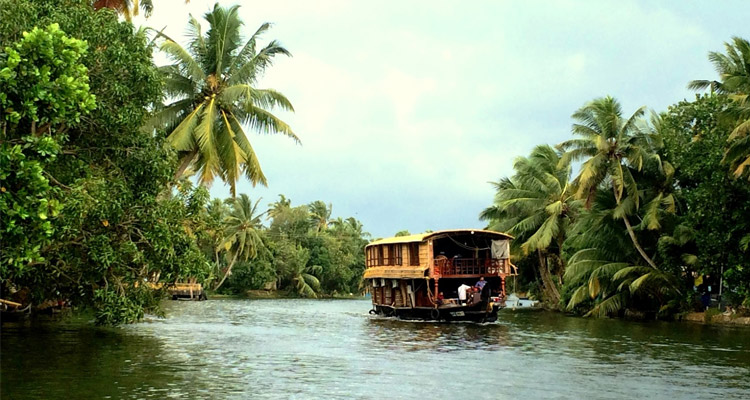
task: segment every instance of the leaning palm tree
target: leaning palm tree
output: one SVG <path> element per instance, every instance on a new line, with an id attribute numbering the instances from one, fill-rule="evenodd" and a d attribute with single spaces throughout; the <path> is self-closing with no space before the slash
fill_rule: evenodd
<path id="1" fill-rule="evenodd" d="M 734 36 L 731 43 L 725 43 L 726 53 L 710 52 L 708 57 L 719 75 L 719 81 L 703 80 L 695 80 L 688 83 L 688 88 L 696 90 L 704 90 L 709 88 L 714 92 L 727 95 L 734 101 L 734 105 L 723 113 L 739 122 L 728 138 L 729 145 L 725 154 L 724 161 L 729 163 L 730 168 L 737 177 L 744 175 L 750 168 L 750 103 L 747 102 L 750 95 L 750 41 Z"/>
<path id="2" fill-rule="evenodd" d="M 665 311 L 669 306 L 669 301 L 679 294 L 679 280 L 677 276 L 668 272 L 639 264 L 640 256 L 633 246 L 628 244 L 628 233 L 622 229 L 617 216 L 619 207 L 612 196 L 601 190 L 596 194 L 591 208 L 580 216 L 569 232 L 566 248 L 578 249 L 568 260 L 565 276 L 566 285 L 571 291 L 571 296 L 566 309 L 571 310 L 583 308 L 587 316 L 604 316 L 620 312 L 631 306 L 642 307 L 652 305 L 660 312 Z M 644 224 L 649 224 L 648 217 L 644 217 Z M 650 193 L 654 198 L 658 198 L 659 194 Z"/>
<path id="3" fill-rule="evenodd" d="M 571 171 L 569 163 L 561 163 L 559 154 L 547 144 L 535 147 L 529 157 L 518 157 L 514 164 L 515 174 L 510 178 L 494 183 L 497 190 L 494 204 L 483 211 L 479 218 L 490 221 L 490 228 L 505 231 L 517 237 L 516 241 L 521 243 L 520 248 L 525 256 L 534 251 L 538 256 L 540 273 L 548 299 L 555 304 L 559 301 L 560 294 L 551 278 L 549 259 L 552 258 L 564 271 L 562 250 L 568 228 L 574 219 L 580 207 L 569 181 Z"/>
<path id="4" fill-rule="evenodd" d="M 218 289 L 224 282 L 231 273 L 232 268 L 239 258 L 243 261 L 247 261 L 256 257 L 260 251 L 265 251 L 265 246 L 261 235 L 262 221 L 263 213 L 258 213 L 258 206 L 260 199 L 253 203 L 246 194 L 241 194 L 240 196 L 229 200 L 230 210 L 224 221 L 225 231 L 225 238 L 222 245 L 227 252 L 229 263 L 225 270 L 222 278 L 215 287 L 214 290 Z"/>
<path id="5" fill-rule="evenodd" d="M 256 83 L 277 55 L 291 56 L 275 39 L 258 51 L 258 38 L 270 28 L 270 24 L 264 24 L 246 41 L 242 41 L 240 30 L 243 24 L 238 15 L 238 6 L 224 8 L 217 5 L 203 17 L 209 22 L 209 30 L 203 35 L 199 21 L 191 16 L 188 25 L 189 42 L 186 49 L 165 36 L 159 48 L 173 60 L 174 64 L 161 67 L 168 102 L 157 110 L 148 127 L 166 130 L 168 142 L 177 150 L 181 161 L 175 176 L 179 177 L 191 164 L 198 173 L 200 183 L 208 185 L 218 176 L 229 185 L 232 196 L 236 194 L 236 183 L 243 174 L 253 185 L 267 183 L 254 150 L 245 132 L 246 128 L 266 133 L 281 133 L 300 143 L 290 126 L 268 111 L 273 108 L 294 111 L 290 102 L 283 94 L 271 89 L 258 89 Z"/>
<path id="6" fill-rule="evenodd" d="M 650 150 L 654 148 L 653 131 L 644 127 L 645 123 L 642 118 L 645 113 L 645 107 L 638 108 L 627 120 L 622 117 L 622 110 L 618 101 L 610 96 L 593 100 L 574 113 L 572 117 L 576 120 L 572 128 L 572 133 L 580 137 L 563 142 L 558 147 L 566 152 L 561 159 L 561 163 L 585 159 L 574 182 L 578 188 L 576 196 L 581 199 L 585 199 L 587 209 L 591 204 L 597 191 L 606 180 L 611 184 L 618 211 L 615 215 L 623 221 L 629 236 L 639 254 L 650 266 L 656 269 L 656 265 L 643 249 L 638 240 L 629 219 L 629 215 L 638 210 L 640 206 L 638 187 L 631 170 L 640 171 L 646 162 L 652 159 L 658 160 L 658 155 Z"/>

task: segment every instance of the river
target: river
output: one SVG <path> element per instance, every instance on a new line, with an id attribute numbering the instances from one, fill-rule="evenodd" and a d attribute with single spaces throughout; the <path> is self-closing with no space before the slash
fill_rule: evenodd
<path id="1" fill-rule="evenodd" d="M 4 323 L 0 345 L 0 394 L 3 399 L 233 398 L 360 399 L 392 398 L 467 399 L 619 399 L 623 398 L 750 399 L 750 329 L 679 323 L 586 319 L 545 312 L 525 313 L 502 310 L 496 324 L 441 324 L 397 321 L 368 316 L 369 300 L 212 300 L 204 302 L 166 302 L 167 319 L 151 317 L 144 322 L 119 328 L 97 328 L 84 321 L 74 319 L 59 323 Z"/>

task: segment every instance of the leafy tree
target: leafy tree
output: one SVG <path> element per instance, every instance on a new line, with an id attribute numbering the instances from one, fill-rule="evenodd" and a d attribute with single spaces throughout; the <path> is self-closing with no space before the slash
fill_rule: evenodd
<path id="1" fill-rule="evenodd" d="M 43 151 L 57 156 L 44 158 L 28 181 L 16 184 L 39 199 L 46 197 L 48 205 L 58 202 L 59 216 L 49 219 L 53 237 L 45 239 L 46 231 L 25 230 L 30 243 L 37 243 L 39 255 L 32 263 L 24 265 L 25 273 L 2 279 L 2 290 L 25 303 L 38 303 L 48 299 L 66 299 L 76 307 L 93 307 L 98 323 L 113 324 L 138 320 L 147 311 L 156 309 L 161 295 L 142 283 L 158 275 L 166 283 L 188 276 L 204 279 L 208 271 L 208 263 L 199 250 L 186 222 L 194 217 L 195 204 L 187 202 L 188 198 L 201 202 L 201 195 L 165 197 L 177 161 L 160 137 L 140 130 L 149 109 L 160 97 L 161 87 L 146 36 L 135 33 L 131 24 L 120 23 L 114 13 L 94 11 L 87 0 L 53 0 L 42 2 L 0 0 L 0 43 L 9 44 L 23 40 L 23 32 L 56 23 L 65 36 L 88 43 L 88 52 L 80 52 L 79 63 L 87 68 L 89 89 L 97 107 L 77 116 L 70 105 L 87 104 L 86 97 L 74 91 L 55 91 L 65 86 L 50 87 L 59 99 L 35 98 L 27 107 L 27 116 L 6 125 L 2 145 L 23 143 L 34 125 L 31 111 L 36 107 L 38 119 L 51 103 L 57 110 L 46 119 L 50 125 L 36 123 L 37 138 L 25 154 L 28 160 Z M 33 58 L 26 71 L 38 68 L 41 77 L 56 79 L 55 71 L 83 71 L 76 65 L 55 64 L 56 69 L 45 69 L 43 58 Z M 85 90 L 84 78 L 64 79 L 78 90 Z M 72 50 L 63 50 L 54 56 L 74 59 Z M 38 185 L 38 176 L 43 176 L 51 190 Z M 15 99 L 5 89 L 11 86 L 1 85 L 5 99 Z M 50 139 L 59 145 L 59 152 L 50 148 Z M 12 163 L 28 165 L 17 157 Z M 54 42 L 57 33 L 49 32 Z M 48 217 L 54 216 L 51 206 Z"/>
<path id="2" fill-rule="evenodd" d="M 273 218 L 269 228 L 269 234 L 276 240 L 286 239 L 298 244 L 303 242 L 313 227 L 311 223 L 309 211 L 308 207 L 304 206 L 296 207 L 283 207 L 277 210 Z"/>
<path id="3" fill-rule="evenodd" d="M 153 8 L 153 0 L 95 0 L 92 5 L 97 10 L 104 8 L 109 8 L 124 16 L 126 20 L 131 21 L 132 16 L 136 16 L 139 14 L 139 10 L 143 10 L 146 17 L 152 16 Z"/>
<path id="4" fill-rule="evenodd" d="M 679 220 L 674 232 L 660 240 L 660 252 L 673 270 L 678 270 L 680 266 L 686 266 L 700 274 L 719 278 L 724 268 L 725 282 L 730 294 L 735 293 L 739 303 L 744 298 L 750 298 L 750 270 L 745 266 L 750 265 L 750 254 L 743 250 L 742 238 L 750 229 L 750 188 L 747 183 L 734 179 L 722 162 L 726 142 L 735 126 L 733 120 L 722 117 L 725 110 L 735 104 L 725 96 L 706 95 L 697 97 L 693 102 L 683 101 L 671 106 L 665 114 L 662 135 L 664 142 L 662 156 L 673 162 L 678 190 Z M 691 290 L 692 281 L 685 282 L 685 290 Z"/>
<path id="5" fill-rule="evenodd" d="M 401 230 L 395 234 L 395 237 L 399 237 L 408 236 L 412 234 L 407 230 Z"/>
<path id="6" fill-rule="evenodd" d="M 36 28 L 23 35 L 23 39 L 4 49 L 0 56 L 0 107 L 3 111 L 0 126 L 0 231 L 3 237 L 2 251 L 0 255 L 0 276 L 9 281 L 22 277 L 34 270 L 30 266 L 37 262 L 44 262 L 42 247 L 50 244 L 54 230 L 51 218 L 56 217 L 60 209 L 57 193 L 50 185 L 44 170 L 60 153 L 60 143 L 52 136 L 40 136 L 54 132 L 58 138 L 66 123 L 72 126 L 95 107 L 95 97 L 89 92 L 87 68 L 79 61 L 86 51 L 86 42 L 68 37 L 56 24 L 51 24 L 45 29 Z"/>
<path id="7" fill-rule="evenodd" d="M 0 84 L 3 88 L 0 98 L 0 109 L 4 110 L 0 124 L 2 132 L 12 131 L 24 131 L 37 136 L 50 132 L 52 127 L 59 128 L 64 132 L 64 123 L 75 124 L 81 117 L 95 108 L 95 96 L 90 93 L 88 82 L 88 70 L 81 60 L 87 49 L 87 42 L 66 36 L 55 22 L 45 29 L 35 28 L 23 35 L 23 39 L 11 46 L 4 47 L 4 58 L 0 60 Z"/>
<path id="8" fill-rule="evenodd" d="M 160 48 L 176 63 L 160 68 L 165 82 L 165 93 L 169 103 L 160 108 L 151 123 L 154 127 L 166 129 L 168 142 L 179 152 L 180 164 L 175 177 L 180 177 L 188 166 L 193 165 L 202 183 L 210 184 L 217 175 L 229 184 L 232 195 L 236 194 L 236 182 L 244 174 L 252 184 L 266 184 L 266 178 L 243 126 L 266 133 L 280 133 L 300 142 L 289 126 L 268 110 L 276 107 L 293 112 L 293 106 L 283 94 L 271 89 L 259 89 L 254 86 L 277 55 L 291 55 L 288 51 L 274 40 L 258 51 L 257 39 L 270 28 L 270 24 L 264 24 L 243 44 L 240 32 L 242 23 L 237 13 L 239 6 L 224 8 L 217 5 L 203 17 L 211 24 L 209 30 L 203 35 L 199 22 L 191 16 L 188 26 L 190 40 L 186 49 L 167 37 Z"/>

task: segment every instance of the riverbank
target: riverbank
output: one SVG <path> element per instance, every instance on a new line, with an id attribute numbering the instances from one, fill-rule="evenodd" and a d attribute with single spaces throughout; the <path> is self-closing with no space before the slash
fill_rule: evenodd
<path id="1" fill-rule="evenodd" d="M 301 297 L 292 291 L 278 290 L 247 290 L 245 294 L 244 298 L 252 299 L 300 299 Z M 348 294 L 336 294 L 334 295 L 319 295 L 318 299 L 363 299 L 364 297 L 360 295 Z M 237 296 L 236 298 L 243 298 L 242 296 Z"/>
<path id="2" fill-rule="evenodd" d="M 743 326 L 750 327 L 750 317 L 739 316 L 735 314 L 731 315 L 726 315 L 714 310 L 714 312 L 694 312 L 681 315 L 678 320 L 696 323 L 707 324 Z"/>

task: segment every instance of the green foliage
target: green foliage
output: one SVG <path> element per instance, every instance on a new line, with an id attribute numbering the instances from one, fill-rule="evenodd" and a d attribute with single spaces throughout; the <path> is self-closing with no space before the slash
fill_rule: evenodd
<path id="1" fill-rule="evenodd" d="M 11 145 L 7 143 L 0 144 L 0 233 L 2 240 L 0 255 L 0 278 L 5 279 L 15 279 L 33 271 L 31 264 L 45 262 L 41 249 L 51 243 L 54 231 L 52 220 L 57 217 L 60 210 L 60 204 L 56 197 L 56 190 L 50 187 L 48 179 L 44 175 L 44 167 L 56 157 L 59 151 L 59 145 L 51 137 L 23 137 L 24 144 Z"/>
<path id="2" fill-rule="evenodd" d="M 514 253 L 522 257 L 538 252 L 538 274 L 542 280 L 546 301 L 556 305 L 560 297 L 556 284 L 551 276 L 551 270 L 555 270 L 558 276 L 562 275 L 565 269 L 562 253 L 567 231 L 579 212 L 581 203 L 574 198 L 574 189 L 569 181 L 571 172 L 569 163 L 561 159 L 560 154 L 547 144 L 534 148 L 529 156 L 516 158 L 514 165 L 514 175 L 493 184 L 497 190 L 494 203 L 480 214 L 480 219 L 488 220 L 490 229 L 507 232 L 516 237 L 513 246 Z"/>
<path id="3" fill-rule="evenodd" d="M 280 133 L 300 142 L 289 126 L 268 110 L 278 107 L 283 110 L 293 111 L 292 105 L 284 95 L 272 89 L 259 89 L 254 86 L 277 55 L 291 55 L 288 51 L 274 40 L 261 49 L 257 49 L 259 37 L 271 27 L 269 23 L 264 24 L 246 41 L 242 40 L 240 30 L 242 23 L 238 15 L 238 6 L 223 8 L 218 3 L 204 17 L 209 23 L 209 30 L 203 35 L 199 22 L 191 16 L 188 26 L 189 43 L 186 49 L 165 36 L 160 48 L 175 64 L 159 68 L 165 83 L 165 98 L 171 103 L 161 105 L 149 126 L 167 131 L 169 143 L 180 153 L 181 164 L 178 175 L 190 164 L 198 172 L 200 183 L 209 184 L 218 176 L 229 184 L 233 197 L 237 180 L 243 175 L 253 184 L 267 184 L 257 157 L 243 127 L 247 126 L 265 133 Z"/>
<path id="4" fill-rule="evenodd" d="M 36 27 L 30 32 L 23 32 L 23 40 L 4 48 L 4 53 L 0 53 L 0 87 L 4 88 L 0 94 L 0 110 L 3 110 L 2 130 L 6 132 L 8 123 L 11 129 L 22 120 L 27 123 L 35 123 L 42 127 L 56 126 L 62 123 L 80 122 L 80 117 L 95 108 L 95 96 L 89 92 L 87 69 L 80 61 L 87 48 L 86 42 L 66 36 L 55 22 L 44 29 Z M 35 126 L 32 133 L 37 134 Z"/>
<path id="5" fill-rule="evenodd" d="M 723 265 L 725 282 L 729 296 L 747 296 L 750 286 L 750 275 L 745 266 L 750 265 L 750 254 L 742 249 L 742 239 L 750 229 L 750 188 L 746 182 L 735 180 L 722 161 L 727 139 L 730 135 L 734 125 L 732 121 L 723 118 L 723 112 L 733 103 L 725 95 L 697 96 L 694 102 L 684 101 L 670 107 L 664 117 L 664 141 L 663 156 L 669 158 L 675 166 L 675 179 L 679 184 L 678 196 L 681 207 L 678 225 L 673 233 L 663 238 L 660 249 L 669 268 L 674 270 L 686 264 L 697 273 L 719 277 Z"/>
<path id="6" fill-rule="evenodd" d="M 0 43 L 5 47 L 31 36 L 43 44 L 50 40 L 61 50 L 53 55 L 65 57 L 50 68 L 50 79 L 57 79 L 61 70 L 70 76 L 87 72 L 91 98 L 83 95 L 85 76 L 62 80 L 63 85 L 49 92 L 59 98 L 52 100 L 42 96 L 34 103 L 17 123 L 7 124 L 2 143 L 3 170 L 24 172 L 22 177 L 13 171 L 3 180 L 13 180 L 13 196 L 3 195 L 3 204 L 19 203 L 24 210 L 37 209 L 47 200 L 49 229 L 42 222 L 27 218 L 22 223 L 31 262 L 2 277 L 2 292 L 27 294 L 23 302 L 38 303 L 48 299 L 65 299 L 77 307 L 93 307 L 99 323 L 114 324 L 136 320 L 156 307 L 159 295 L 142 283 L 149 278 L 169 282 L 188 277 L 208 278 L 209 266 L 191 229 L 202 224 L 202 211 L 209 196 L 199 190 L 190 190 L 171 197 L 168 192 L 176 163 L 175 155 L 165 146 L 164 140 L 140 129 L 151 106 L 161 97 L 161 85 L 146 37 L 134 31 L 132 25 L 119 22 L 113 12 L 94 12 L 86 0 L 54 0 L 43 2 L 0 0 Z M 50 61 L 48 55 L 44 57 L 29 56 L 27 70 L 44 72 Z M 55 24 L 72 40 L 66 40 L 54 29 L 23 37 L 22 32 L 35 32 L 34 27 Z M 0 252 L 4 256 L 23 247 L 6 239 L 4 234 Z M 35 129 L 39 139 L 29 142 L 27 137 L 39 121 L 51 129 Z M 88 102 L 96 98 L 96 108 L 92 110 Z M 64 104 L 53 110 L 48 104 Z M 21 145 L 23 158 L 18 154 L 17 145 Z M 23 197 L 12 198 L 19 193 L 29 193 Z M 13 218 L 20 218 L 29 213 L 19 213 Z M 88 110 L 86 118 L 79 117 Z"/>
<path id="7" fill-rule="evenodd" d="M 708 57 L 719 75 L 720 81 L 700 80 L 691 81 L 688 87 L 692 89 L 701 90 L 711 87 L 711 92 L 726 95 L 732 102 L 715 111 L 731 122 L 733 127 L 732 132 L 727 139 L 728 143 L 724 159 L 728 164 L 735 177 L 746 176 L 750 179 L 750 104 L 747 99 L 750 94 L 750 42 L 744 38 L 733 37 L 731 42 L 725 43 L 726 54 L 715 52 L 710 52 Z"/>
<path id="8" fill-rule="evenodd" d="M 322 294 L 351 293 L 358 293 L 364 269 L 364 247 L 367 243 L 368 234 L 362 230 L 362 224 L 354 218 L 343 218 L 330 219 L 331 205 L 320 201 L 313 202 L 306 206 L 292 207 L 288 198 L 281 196 L 279 201 L 272 204 L 267 214 L 271 220 L 270 227 L 256 226 L 257 231 L 267 251 L 261 252 L 256 257 L 245 263 L 240 262 L 228 280 L 228 290 L 237 293 L 241 293 L 249 289 L 261 289 L 272 283 L 275 288 L 286 289 L 303 297 L 316 297 Z M 232 261 L 222 260 L 222 269 Z M 321 215 L 325 217 L 325 224 L 321 223 Z M 227 257 L 232 253 L 228 250 Z"/>

